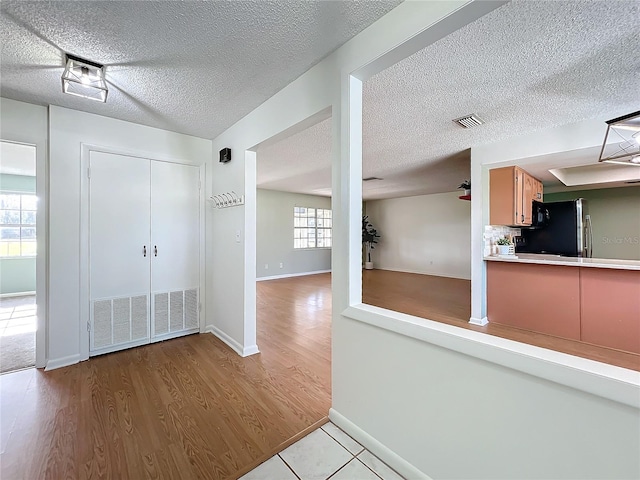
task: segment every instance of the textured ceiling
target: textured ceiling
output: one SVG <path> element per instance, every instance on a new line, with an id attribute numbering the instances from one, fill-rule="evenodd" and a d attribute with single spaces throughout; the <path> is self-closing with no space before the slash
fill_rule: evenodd
<path id="1" fill-rule="evenodd" d="M 363 197 L 370 199 L 453 191 L 461 181 L 470 177 L 468 148 L 516 137 L 525 133 L 591 118 L 611 118 L 638 110 L 640 86 L 640 58 L 637 54 L 640 43 L 640 1 L 553 1 L 539 2 L 515 0 L 369 79 L 364 85 L 363 152 L 363 177 L 376 176 L 384 179 L 363 184 Z M 325 123 L 258 151 L 258 182 L 260 187 L 307 193 L 330 192 L 330 129 Z M 458 126 L 450 120 L 470 113 L 477 113 L 487 124 L 468 130 Z M 584 163 L 595 163 L 597 157 L 584 159 Z"/>
<path id="2" fill-rule="evenodd" d="M 331 196 L 331 117 L 281 141 L 265 147 L 259 147 L 257 153 L 258 187 L 268 189 L 327 196 Z"/>
<path id="3" fill-rule="evenodd" d="M 43 105 L 52 104 L 206 138 L 214 138 L 341 45 L 399 4 L 401 0 L 332 1 L 310 0 L 178 2 L 124 1 L 69 1 L 39 2 L 3 0 L 0 4 L 1 79 L 0 92 L 4 97 Z M 107 65 L 109 96 L 106 104 L 80 99 L 61 93 L 61 79 L 64 51 Z"/>

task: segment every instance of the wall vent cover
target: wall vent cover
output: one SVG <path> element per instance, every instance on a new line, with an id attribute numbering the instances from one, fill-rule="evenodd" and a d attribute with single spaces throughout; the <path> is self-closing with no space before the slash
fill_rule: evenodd
<path id="1" fill-rule="evenodd" d="M 459 125 L 464 128 L 470 128 L 478 126 L 486 123 L 475 114 L 471 114 L 452 120 Z"/>

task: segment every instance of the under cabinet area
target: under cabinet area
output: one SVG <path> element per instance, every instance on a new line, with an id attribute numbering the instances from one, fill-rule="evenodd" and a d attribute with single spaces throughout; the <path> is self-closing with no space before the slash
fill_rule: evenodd
<path id="1" fill-rule="evenodd" d="M 530 226 L 532 223 L 532 204 L 533 200 L 542 201 L 543 195 L 543 189 L 542 182 L 519 167 L 512 166 L 494 169 L 490 170 L 490 224 L 495 225 Z"/>
<path id="2" fill-rule="evenodd" d="M 580 277 L 581 295 L 581 340 L 590 343 L 632 352 L 640 353 L 640 272 L 603 269 L 582 268 Z"/>
<path id="3" fill-rule="evenodd" d="M 569 259 L 565 258 L 555 263 L 522 263 L 518 261 L 487 261 L 487 316 L 490 322 L 521 328 L 533 332 L 580 341 L 594 345 L 640 354 L 640 270 L 589 266 L 580 266 L 580 261 L 607 262 L 599 259 Z M 566 265 L 574 260 L 576 265 Z"/>
<path id="4" fill-rule="evenodd" d="M 560 266 L 529 264 L 515 264 L 504 262 L 487 262 L 487 316 L 490 322 L 513 326 L 527 330 L 580 341 L 580 300 L 579 269 Z"/>

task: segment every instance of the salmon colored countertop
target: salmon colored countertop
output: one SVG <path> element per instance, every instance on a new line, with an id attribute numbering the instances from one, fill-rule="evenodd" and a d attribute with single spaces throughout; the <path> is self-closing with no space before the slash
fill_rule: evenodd
<path id="1" fill-rule="evenodd" d="M 636 260 L 605 259 L 595 258 L 566 257 L 557 255 L 537 254 L 529 254 L 519 253 L 513 256 L 486 256 L 483 260 L 492 261 L 550 265 L 567 266 L 588 267 L 627 270 L 640 270 L 640 261 Z"/>

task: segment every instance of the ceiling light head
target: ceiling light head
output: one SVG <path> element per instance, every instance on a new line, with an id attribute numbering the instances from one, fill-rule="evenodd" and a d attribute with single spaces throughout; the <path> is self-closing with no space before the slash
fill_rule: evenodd
<path id="1" fill-rule="evenodd" d="M 455 123 L 464 128 L 470 128 L 475 127 L 481 125 L 485 123 L 482 119 L 475 114 L 471 114 L 452 120 Z"/>
<path id="2" fill-rule="evenodd" d="M 63 93 L 66 93 L 97 101 L 106 102 L 108 91 L 107 85 L 105 79 L 105 69 L 103 65 L 68 54 L 66 54 L 66 60 L 65 69 L 62 76 L 62 85 Z"/>
<path id="3" fill-rule="evenodd" d="M 614 163 L 628 165 L 640 165 L 640 111 L 632 113 L 607 121 L 607 129 L 600 155 L 599 162 Z"/>

